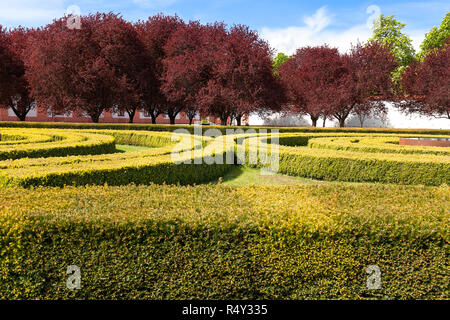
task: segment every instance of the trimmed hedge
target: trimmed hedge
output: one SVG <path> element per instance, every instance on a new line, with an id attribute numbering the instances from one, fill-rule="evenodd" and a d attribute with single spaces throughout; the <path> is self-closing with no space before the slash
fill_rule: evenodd
<path id="1" fill-rule="evenodd" d="M 316 179 L 358 182 L 374 182 L 404 184 L 416 184 L 433 185 L 450 184 L 450 159 L 447 152 L 439 148 L 439 154 L 433 154 L 436 150 L 432 147 L 429 154 L 423 154 L 423 150 L 418 149 L 418 153 L 408 154 L 394 153 L 381 152 L 377 153 L 367 152 L 377 150 L 373 145 L 370 150 L 362 148 L 350 150 L 338 150 L 321 148 L 317 149 L 315 141 L 319 140 L 330 141 L 334 139 L 361 139 L 367 141 L 373 140 L 377 141 L 380 137 L 376 135 L 353 134 L 350 138 L 343 134 L 332 138 L 321 138 L 316 134 L 286 134 L 280 134 L 280 144 L 284 143 L 295 147 L 279 145 L 279 173 Z M 267 162 L 266 157 L 262 156 L 257 163 L 249 163 L 248 155 L 249 147 L 246 143 L 238 147 L 246 147 L 247 153 L 245 163 L 251 166 L 265 167 Z M 259 135 L 259 145 L 264 146 L 266 141 L 270 141 L 267 136 Z M 308 143 L 308 147 L 301 147 L 304 143 Z"/>
<path id="2" fill-rule="evenodd" d="M 93 123 L 73 123 L 51 122 L 14 122 L 0 121 L 0 127 L 11 128 L 48 128 L 71 129 L 97 129 L 120 130 L 135 130 L 158 131 L 173 131 L 177 129 L 185 129 L 194 134 L 194 125 L 176 125 L 154 124 L 131 124 Z M 446 135 L 450 135 L 450 130 L 440 129 L 400 129 L 378 128 L 341 128 L 301 127 L 280 127 L 258 126 L 202 126 L 203 131 L 210 129 L 219 129 L 224 135 L 227 129 L 253 129 L 257 130 L 264 129 L 276 129 L 281 132 L 292 133 L 300 132 L 311 133 L 343 133 L 382 133 L 393 134 L 397 133 L 402 134 L 423 134 Z"/>
<path id="3" fill-rule="evenodd" d="M 26 129 L 33 133 L 45 132 L 62 139 L 58 141 L 22 145 L 20 140 L 16 145 L 0 146 L 0 160 L 2 147 L 6 150 L 5 155 L 9 160 L 0 161 L 0 186 L 53 186 L 99 184 L 121 185 L 131 183 L 143 184 L 154 183 L 172 183 L 189 184 L 209 181 L 219 177 L 229 169 L 231 165 L 216 164 L 211 166 L 187 165 L 180 166 L 174 163 L 172 156 L 173 151 L 184 151 L 183 159 L 192 162 L 203 157 L 216 155 L 223 156 L 226 151 L 219 143 L 226 138 L 232 143 L 225 148 L 235 148 L 234 141 L 241 137 L 249 137 L 249 135 L 233 135 L 214 138 L 203 137 L 187 134 L 174 134 L 170 132 L 129 131 L 125 130 L 58 130 Z M 279 141 L 279 173 L 318 179 L 360 182 L 380 182 L 384 183 L 433 185 L 450 184 L 450 163 L 449 152 L 443 148 L 404 147 L 393 144 L 400 135 L 371 134 L 339 132 L 280 133 Z M 153 147 L 151 149 L 125 153 L 111 153 L 115 143 Z M 266 146 L 265 142 L 270 141 L 270 135 L 262 134 L 252 134 L 261 146 Z M 30 157 L 39 155 L 47 158 L 10 160 L 19 156 Z M 110 154 L 67 156 L 71 153 L 83 154 L 83 152 Z M 265 166 L 262 162 L 250 164 L 247 158 L 247 165 Z M 200 153 L 194 152 L 193 149 L 200 149 Z"/>
<path id="4" fill-rule="evenodd" d="M 172 153 L 176 151 L 181 152 L 181 162 L 187 161 L 194 162 L 196 158 L 211 155 L 217 152 L 224 154 L 226 150 L 218 150 L 215 146 L 220 140 L 214 141 L 210 138 L 200 139 L 190 135 L 178 135 L 174 136 L 170 133 L 157 133 L 125 132 L 117 131 L 109 133 L 118 141 L 153 147 L 152 149 L 127 153 L 120 153 L 101 155 L 59 157 L 40 159 L 23 159 L 4 161 L 0 161 L 0 186 L 21 186 L 25 187 L 38 186 L 53 186 L 99 184 L 120 185 L 132 183 L 143 184 L 155 183 L 184 184 L 202 183 L 218 178 L 231 168 L 231 165 L 220 164 L 214 165 L 200 165 L 176 164 L 172 159 Z M 198 155 L 191 149 L 201 147 L 204 141 L 210 141 Z"/>
<path id="5" fill-rule="evenodd" d="M 7 133 L 10 137 L 15 134 L 18 138 L 28 134 L 27 139 L 22 139 L 14 141 L 9 140 L 8 143 L 0 144 L 0 160 L 10 159 L 31 158 L 52 157 L 74 155 L 83 155 L 112 153 L 116 151 L 114 137 L 110 135 L 95 133 L 90 133 L 72 130 L 71 131 L 53 130 L 33 130 L 25 129 L 4 131 L 0 129 L 0 134 Z"/>
<path id="6" fill-rule="evenodd" d="M 364 136 L 360 137 L 343 137 L 321 138 L 313 138 L 308 140 L 308 147 L 313 148 L 328 149 L 350 151 L 360 152 L 379 153 L 379 152 L 386 153 L 420 154 L 450 155 L 450 151 L 449 148 L 443 147 L 427 147 L 399 145 L 399 136 L 374 136 L 368 137 Z M 402 137 L 407 137 L 413 135 L 402 135 Z M 423 137 L 427 137 L 429 135 L 423 135 Z M 438 136 L 429 136 L 433 138 Z"/>
<path id="7" fill-rule="evenodd" d="M 219 185 L 188 187 L 164 186 L 80 187 L 23 189 L 19 188 L 0 189 L 0 299 L 374 299 L 449 299 L 449 252 L 450 190 L 448 186 L 436 187 L 373 185 L 340 185 L 281 187 L 226 187 Z M 367 290 L 366 267 L 376 264 L 381 270 L 381 290 Z M 68 265 L 78 265 L 81 270 L 81 289 L 72 291 L 66 288 Z"/>

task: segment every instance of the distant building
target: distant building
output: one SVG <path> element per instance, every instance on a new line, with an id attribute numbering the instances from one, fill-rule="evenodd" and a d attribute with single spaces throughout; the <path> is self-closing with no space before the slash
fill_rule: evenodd
<path id="1" fill-rule="evenodd" d="M 26 121 L 33 122 L 61 122 L 84 123 L 91 123 L 92 121 L 88 115 L 77 115 L 71 112 L 63 114 L 54 112 L 49 109 L 41 108 L 34 108 L 27 114 Z M 127 113 L 106 111 L 100 116 L 99 123 L 127 123 L 130 121 Z M 0 121 L 20 121 L 11 109 L 0 108 Z M 133 123 L 151 123 L 151 116 L 144 111 L 138 110 L 135 115 Z M 175 119 L 175 124 L 189 124 L 189 120 L 184 112 L 180 112 Z M 169 117 L 164 114 L 160 114 L 156 119 L 157 124 L 169 124 L 170 122 Z M 220 119 L 214 119 L 214 117 L 206 117 L 207 121 L 217 124 L 220 124 Z M 200 123 L 201 119 L 200 115 L 197 115 L 192 122 L 196 123 Z"/>

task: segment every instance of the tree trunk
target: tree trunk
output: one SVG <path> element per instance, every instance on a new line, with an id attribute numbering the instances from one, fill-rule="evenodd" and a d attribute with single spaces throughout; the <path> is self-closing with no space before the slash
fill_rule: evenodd
<path id="1" fill-rule="evenodd" d="M 224 117 L 219 118 L 221 119 L 221 125 L 226 126 L 227 125 L 227 121 L 228 117 L 222 118 Z"/>
<path id="2" fill-rule="evenodd" d="M 358 117 L 360 124 L 360 126 L 362 129 L 365 121 L 365 117 L 361 115 L 358 115 Z"/>
<path id="3" fill-rule="evenodd" d="M 26 114 L 21 114 L 17 115 L 20 121 L 25 121 L 26 119 Z"/>
<path id="4" fill-rule="evenodd" d="M 317 126 L 317 122 L 319 118 L 320 117 L 315 117 L 311 115 L 310 117 L 312 122 L 312 126 L 315 127 Z"/>
<path id="5" fill-rule="evenodd" d="M 339 126 L 341 127 L 345 127 L 345 118 L 341 118 L 340 120 L 339 118 Z"/>
<path id="6" fill-rule="evenodd" d="M 127 112 L 129 116 L 129 123 L 133 123 L 134 118 L 135 114 L 135 111 L 129 111 L 131 112 Z"/>
<path id="7" fill-rule="evenodd" d="M 237 126 L 241 126 L 242 119 L 242 115 L 238 115 L 236 118 L 236 124 Z"/>
<path id="8" fill-rule="evenodd" d="M 14 108 L 11 108 L 20 121 L 25 121 L 26 119 L 26 117 L 28 113 L 28 111 L 22 112 L 21 112 L 18 110 Z"/>
<path id="9" fill-rule="evenodd" d="M 192 125 L 193 118 L 189 118 L 189 125 Z"/>
<path id="10" fill-rule="evenodd" d="M 157 115 L 156 117 L 152 112 L 151 116 L 152 120 L 152 124 L 156 124 Z"/>
<path id="11" fill-rule="evenodd" d="M 176 124 L 175 123 L 175 119 L 177 117 L 173 115 L 169 115 L 170 123 L 172 125 Z"/>
<path id="12" fill-rule="evenodd" d="M 98 123 L 99 121 L 99 116 L 96 115 L 94 116 L 91 115 L 91 119 L 94 123 Z"/>
<path id="13" fill-rule="evenodd" d="M 323 120 L 323 127 L 327 126 L 326 125 L 326 117 L 324 117 Z"/>

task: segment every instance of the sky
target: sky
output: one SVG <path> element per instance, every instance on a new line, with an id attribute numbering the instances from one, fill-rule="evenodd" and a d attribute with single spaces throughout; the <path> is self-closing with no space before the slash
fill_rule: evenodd
<path id="1" fill-rule="evenodd" d="M 450 0 L 424 1 L 383 0 L 363 1 L 339 0 L 314 1 L 288 0 L 121 0 L 0 0 L 0 25 L 11 27 L 19 26 L 34 27 L 43 26 L 64 15 L 70 7 L 76 6 L 83 15 L 96 12 L 111 12 L 120 13 L 126 19 L 130 21 L 144 20 L 157 13 L 176 14 L 186 21 L 199 20 L 203 23 L 222 21 L 229 25 L 236 24 L 245 24 L 258 32 L 268 42 L 275 52 L 283 52 L 290 55 L 299 47 L 327 44 L 345 52 L 353 44 L 366 41 L 371 35 L 370 27 L 375 17 L 382 13 L 386 15 L 394 15 L 397 19 L 407 24 L 404 30 L 410 37 L 417 52 L 425 34 L 434 26 L 439 26 L 446 12 L 450 11 Z M 433 120 L 420 117 L 406 118 L 395 110 L 391 110 L 389 115 L 397 127 L 426 127 L 449 128 L 448 120 Z M 260 124 L 262 119 L 256 119 L 254 124 Z"/>
<path id="2" fill-rule="evenodd" d="M 42 26 L 65 14 L 70 6 L 76 5 L 83 14 L 95 12 L 110 12 L 121 13 L 128 21 L 144 20 L 150 16 L 161 12 L 167 14 L 177 14 L 186 21 L 199 20 L 204 23 L 218 21 L 222 21 L 228 24 L 245 24 L 257 31 L 277 51 L 292 54 L 296 48 L 307 45 L 318 45 L 326 43 L 345 51 L 358 41 L 366 41 L 372 32 L 368 26 L 379 13 L 387 15 L 393 14 L 401 21 L 406 23 L 405 32 L 410 35 L 414 45 L 417 50 L 424 36 L 434 25 L 439 25 L 446 12 L 450 11 L 450 1 L 364 1 L 338 0 L 317 1 L 267 0 L 0 0 L 0 25 L 11 27 L 20 25 L 30 27 Z"/>

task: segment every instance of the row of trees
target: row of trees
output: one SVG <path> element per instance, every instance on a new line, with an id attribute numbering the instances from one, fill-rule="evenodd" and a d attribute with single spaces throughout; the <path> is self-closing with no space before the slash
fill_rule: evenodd
<path id="1" fill-rule="evenodd" d="M 428 33 L 421 52 L 416 58 L 408 40 L 401 32 L 403 25 L 391 17 L 381 16 L 375 23 L 373 38 L 366 43 L 353 46 L 350 52 L 342 54 L 337 49 L 326 46 L 300 48 L 291 58 L 281 53 L 272 61 L 273 51 L 255 32 L 242 25 L 228 27 L 222 23 L 202 24 L 196 21 L 186 23 L 176 16 L 157 15 L 133 24 L 112 13 L 104 14 L 99 13 L 81 17 L 81 28 L 68 28 L 68 17 L 61 18 L 42 28 L 34 29 L 19 28 L 6 30 L 0 26 L 0 106 L 11 108 L 20 120 L 25 120 L 27 113 L 36 105 L 61 113 L 72 112 L 89 116 L 96 123 L 104 111 L 127 112 L 131 123 L 137 111 L 142 109 L 151 116 L 154 124 L 159 114 L 167 114 L 172 124 L 180 112 L 185 112 L 191 123 L 196 114 L 211 115 L 220 118 L 222 125 L 234 119 L 239 126 L 243 116 L 255 112 L 261 114 L 282 111 L 309 116 L 314 127 L 320 119 L 336 119 L 342 127 L 350 114 L 356 114 L 362 123 L 371 114 L 384 115 L 386 111 L 383 100 L 392 100 L 405 111 L 449 117 L 449 59 L 448 14 L 440 28 Z"/>
<path id="2" fill-rule="evenodd" d="M 340 54 L 337 49 L 325 46 L 300 48 L 291 58 L 280 52 L 274 61 L 275 74 L 279 76 L 286 90 L 288 102 L 283 109 L 288 113 L 306 115 L 310 117 L 313 126 L 317 126 L 317 121 L 322 117 L 324 126 L 327 119 L 337 120 L 340 126 L 344 126 L 347 118 L 352 114 L 359 119 L 361 126 L 370 115 L 383 119 L 388 112 L 383 100 L 393 101 L 395 105 L 407 113 L 419 113 L 424 115 L 450 119 L 450 13 L 447 13 L 440 27 L 435 27 L 426 35 L 420 51 L 416 56 L 409 37 L 401 32 L 405 24 L 395 20 L 393 16 L 381 16 L 374 22 L 373 35 L 366 44 L 353 46 L 349 53 Z"/>
<path id="3" fill-rule="evenodd" d="M 0 104 L 13 110 L 22 121 L 35 103 L 58 113 L 70 111 L 90 116 L 92 120 L 97 123 L 102 112 L 109 110 L 127 112 L 131 123 L 138 109 L 143 109 L 151 116 L 154 123 L 159 114 L 167 114 L 172 124 L 180 112 L 185 111 L 191 122 L 197 113 L 218 116 L 224 125 L 230 117 L 240 123 L 243 116 L 252 112 L 265 112 L 279 106 L 283 91 L 272 72 L 272 51 L 267 43 L 246 26 L 238 25 L 228 28 L 222 23 L 202 25 L 198 22 L 185 23 L 176 16 L 157 15 L 133 24 L 112 13 L 104 14 L 99 13 L 81 17 L 81 29 L 67 28 L 67 16 L 39 29 L 27 29 L 21 28 L 10 30 L 0 29 Z"/>
<path id="4" fill-rule="evenodd" d="M 325 46 L 301 48 L 291 57 L 278 68 L 279 77 L 287 89 L 288 105 L 288 112 L 308 115 L 311 119 L 312 125 L 316 126 L 318 120 L 322 116 L 324 127 L 326 119 L 336 119 L 341 127 L 345 126 L 345 122 L 349 115 L 355 113 L 362 119 L 375 111 L 379 113 L 385 111 L 383 100 L 393 96 L 391 74 L 395 69 L 397 65 L 389 47 L 374 42 L 364 45 L 359 44 L 352 48 L 351 52 L 346 54 L 340 54 L 337 49 Z"/>

